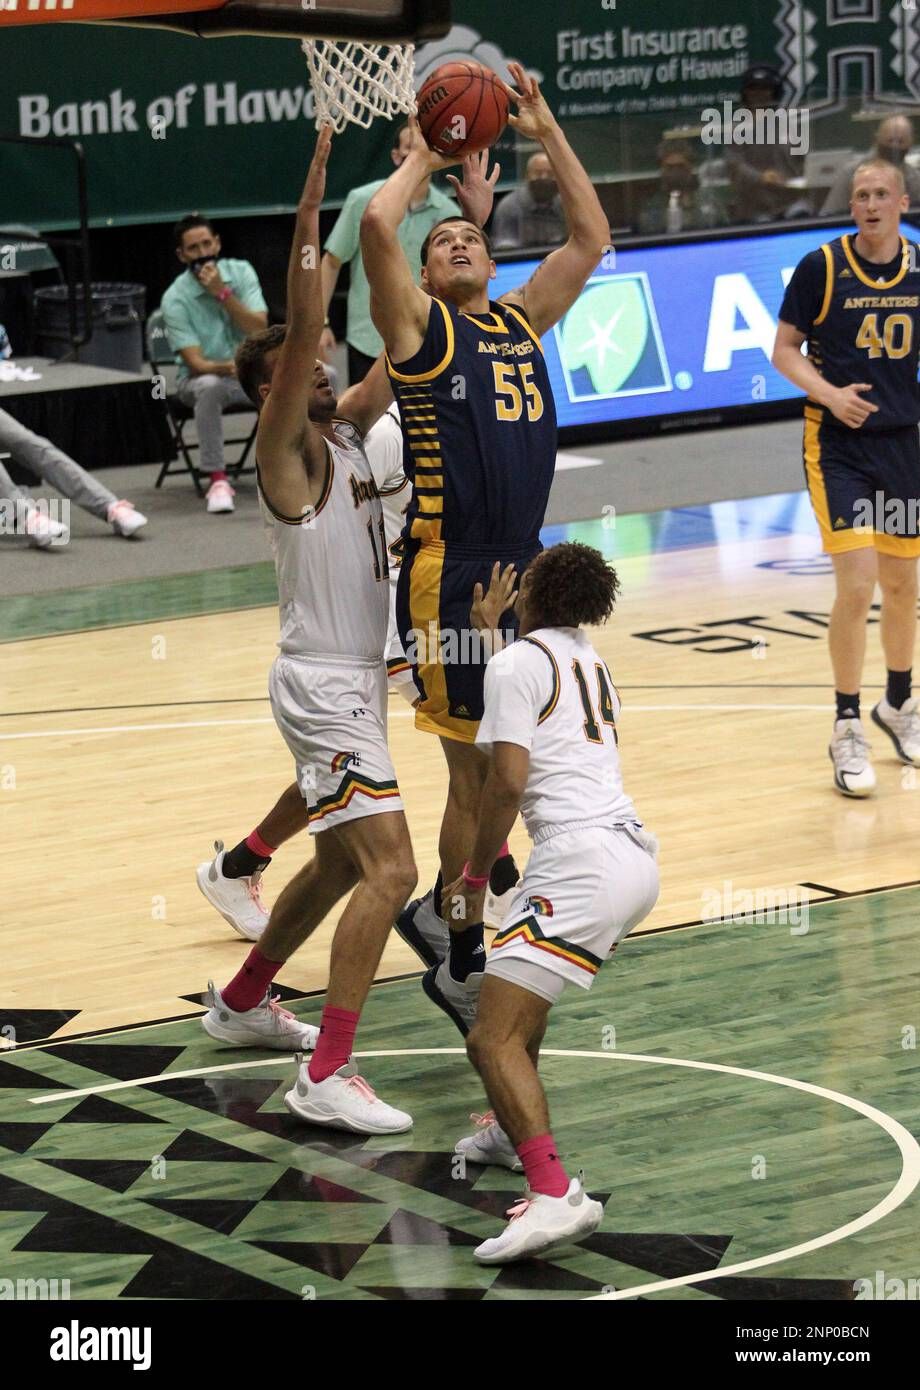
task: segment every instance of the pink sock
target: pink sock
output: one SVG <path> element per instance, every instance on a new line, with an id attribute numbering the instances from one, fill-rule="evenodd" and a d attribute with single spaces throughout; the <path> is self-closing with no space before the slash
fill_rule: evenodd
<path id="1" fill-rule="evenodd" d="M 565 1196 L 569 1186 L 569 1179 L 561 1162 L 552 1135 L 548 1133 L 526 1141 L 517 1148 L 517 1152 L 523 1163 L 527 1184 L 533 1193 L 557 1197 Z"/>
<path id="2" fill-rule="evenodd" d="M 218 470 L 212 472 L 210 475 L 211 482 L 224 481 L 228 481 L 228 476 L 225 470 Z"/>
<path id="3" fill-rule="evenodd" d="M 284 963 L 270 960 L 261 954 L 257 947 L 254 947 L 239 972 L 221 992 L 222 998 L 229 1008 L 236 1012 L 245 1012 L 257 1006 L 262 1000 L 270 984 Z"/>
<path id="4" fill-rule="evenodd" d="M 496 857 L 497 860 L 509 856 L 511 852 L 507 840 L 503 844 Z"/>
<path id="5" fill-rule="evenodd" d="M 315 1082 L 322 1081 L 346 1064 L 351 1053 L 360 1013 L 325 1006 L 322 1014 L 319 1040 L 308 1067 L 309 1078 Z"/>
<path id="6" fill-rule="evenodd" d="M 271 858 L 278 846 L 271 846 L 260 836 L 258 830 L 256 829 L 250 833 L 245 842 L 247 848 L 260 858 L 265 859 Z"/>

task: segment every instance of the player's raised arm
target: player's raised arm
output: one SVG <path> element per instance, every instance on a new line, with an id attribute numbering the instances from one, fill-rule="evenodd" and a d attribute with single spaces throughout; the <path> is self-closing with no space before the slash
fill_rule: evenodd
<path id="1" fill-rule="evenodd" d="M 325 191 L 326 169 L 332 139 L 332 127 L 325 127 L 319 134 L 304 189 L 299 203 L 287 277 L 287 334 L 280 348 L 259 425 L 256 451 L 265 492 L 275 509 L 288 516 L 296 516 L 314 502 L 325 477 L 327 453 L 322 435 L 308 422 L 308 409 L 320 339 L 325 319 L 319 249 L 319 211 Z"/>
<path id="2" fill-rule="evenodd" d="M 373 323 L 383 338 L 392 361 L 405 361 L 419 350 L 424 337 L 431 305 L 431 299 L 417 284 L 398 238 L 398 229 L 408 211 L 412 196 L 419 183 L 435 171 L 457 162 L 441 157 L 427 147 L 416 120 L 410 119 L 412 142 L 406 159 L 371 199 L 362 217 L 360 233 L 363 262 L 370 288 L 370 307 Z"/>
<path id="3" fill-rule="evenodd" d="M 597 266 L 610 240 L 609 224 L 590 179 L 571 147 L 542 95 L 536 80 L 526 74 L 520 64 L 509 62 L 509 68 L 520 91 L 505 87 L 510 99 L 517 105 L 517 113 L 508 119 L 521 136 L 539 141 L 551 161 L 569 233 L 567 242 L 543 261 L 527 284 L 501 297 L 503 301 L 521 306 L 533 327 L 541 335 L 563 316 L 577 299 L 591 273 Z"/>
<path id="4" fill-rule="evenodd" d="M 386 411 L 393 399 L 392 387 L 386 370 L 385 356 L 381 353 L 364 379 L 347 389 L 339 399 L 336 416 L 352 422 L 364 436 Z"/>

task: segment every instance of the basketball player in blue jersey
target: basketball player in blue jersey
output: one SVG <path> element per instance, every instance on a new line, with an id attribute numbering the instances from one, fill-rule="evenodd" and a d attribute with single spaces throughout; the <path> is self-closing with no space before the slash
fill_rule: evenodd
<path id="1" fill-rule="evenodd" d="M 574 304 L 609 241 L 609 226 L 590 181 L 533 81 L 517 63 L 509 66 L 520 93 L 505 88 L 519 113 L 510 119 L 520 137 L 539 142 L 551 160 L 569 230 L 568 241 L 544 260 L 526 285 L 491 302 L 488 283 L 497 273 L 486 234 L 471 222 L 452 217 L 433 227 L 422 249 L 422 286 L 416 285 L 396 234 L 418 181 L 452 162 L 430 151 L 413 121 L 409 156 L 368 204 L 361 224 L 362 254 L 371 292 L 371 315 L 385 342 L 390 375 L 402 416 L 406 470 L 414 489 L 405 532 L 405 555 L 397 592 L 397 618 L 419 694 L 415 727 L 440 737 L 449 770 L 448 796 L 439 839 L 440 874 L 434 888 L 400 914 L 396 929 L 430 967 L 424 979 L 425 992 L 465 1031 L 474 1016 L 484 960 L 482 924 L 446 923 L 439 913 L 441 883 L 455 881 L 470 854 L 487 764 L 475 746 L 488 652 L 470 626 L 470 594 L 475 584 L 488 585 L 495 561 L 522 570 L 540 549 L 539 537 L 554 471 L 557 437 L 554 404 L 540 339 Z"/>
<path id="2" fill-rule="evenodd" d="M 596 549 L 570 542 L 540 553 L 522 576 L 516 604 L 521 637 L 490 660 L 485 678 L 485 709 L 476 742 L 488 759 L 488 774 L 470 860 L 443 896 L 446 909 L 477 920 L 490 864 L 520 810 L 534 848 L 503 925 L 489 953 L 476 1021 L 467 1042 L 470 1059 L 480 1074 L 495 1114 L 486 1116 L 478 1134 L 459 1140 L 455 1150 L 473 1162 L 524 1170 L 530 1191 L 502 1233 L 478 1246 L 474 1255 L 485 1263 L 500 1263 L 529 1256 L 589 1234 L 599 1223 L 604 1209 L 585 1194 L 580 1177 L 568 1178 L 556 1148 L 537 1064 L 549 1013 L 569 983 L 588 990 L 611 949 L 650 912 L 658 896 L 657 841 L 643 827 L 622 783 L 617 734 L 619 698 L 609 671 L 581 625 L 605 623 L 613 609 L 619 587 L 617 576 Z"/>
<path id="3" fill-rule="evenodd" d="M 860 717 L 860 690 L 865 654 L 867 617 L 877 582 L 882 592 L 880 634 L 887 667 L 886 693 L 871 712 L 873 721 L 890 739 L 901 762 L 920 766 L 920 711 L 912 690 L 912 665 L 917 623 L 917 560 L 920 555 L 920 389 L 917 382 L 920 347 L 920 248 L 899 236 L 899 221 L 909 206 L 902 171 L 886 161 L 872 159 L 856 168 L 849 205 L 858 233 L 838 238 L 802 259 L 789 283 L 783 303 L 773 357 L 774 366 L 809 395 L 805 405 L 804 452 L 806 479 L 825 550 L 832 557 L 837 589 L 828 632 L 836 692 L 836 719 L 829 749 L 837 790 L 851 797 L 868 797 L 877 783 Z M 808 358 L 800 351 L 807 339 Z"/>

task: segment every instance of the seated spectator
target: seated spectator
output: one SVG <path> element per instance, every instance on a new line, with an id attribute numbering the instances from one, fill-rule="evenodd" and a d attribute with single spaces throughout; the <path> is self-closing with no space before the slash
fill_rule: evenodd
<path id="1" fill-rule="evenodd" d="M 112 526 L 117 534 L 129 538 L 147 523 L 147 519 L 126 500 L 118 500 L 110 490 L 47 439 L 32 432 L 5 411 L 0 410 L 0 454 L 10 454 L 15 463 L 33 475 L 36 481 L 49 483 L 65 497 Z M 42 548 L 65 543 L 69 535 L 68 527 L 50 517 L 45 509 L 38 507 L 30 494 L 16 485 L 0 461 L 0 504 L 12 502 L 17 530 L 27 535 L 31 545 Z M 13 353 L 5 329 L 0 324 L 0 357 L 9 358 Z"/>
<path id="2" fill-rule="evenodd" d="M 731 144 L 726 146 L 726 161 L 732 192 L 730 212 L 733 222 L 763 222 L 810 215 L 810 206 L 802 191 L 788 187 L 789 181 L 801 177 L 804 166 L 803 156 L 793 154 L 788 143 Z M 756 112 L 782 106 L 783 79 L 776 68 L 766 64 L 757 64 L 742 75 L 740 109 Z"/>
<path id="3" fill-rule="evenodd" d="M 229 406 L 250 404 L 236 379 L 235 351 L 246 336 L 268 326 L 268 311 L 255 270 L 247 260 L 221 258 L 221 241 L 210 221 L 196 214 L 183 217 L 174 228 L 175 253 L 185 268 L 164 294 L 161 306 L 169 342 L 179 361 L 177 394 L 194 412 L 200 447 L 200 469 L 212 476 L 206 499 L 208 513 L 232 512 L 234 492 L 228 481 L 224 461 L 223 411 Z"/>
<path id="4" fill-rule="evenodd" d="M 660 176 L 660 187 L 646 199 L 639 213 L 638 226 L 641 233 L 649 235 L 673 231 L 704 229 L 725 225 L 728 219 L 724 203 L 713 188 L 701 186 L 695 167 L 693 149 L 687 140 L 665 139 L 659 145 L 657 152 Z"/>
<path id="5" fill-rule="evenodd" d="M 841 168 L 821 208 L 822 214 L 848 213 L 853 175 L 858 167 L 873 158 L 881 158 L 894 165 L 902 172 L 911 205 L 920 205 L 920 172 L 905 161 L 913 144 L 914 134 L 911 120 L 903 115 L 894 115 L 884 119 L 877 128 L 874 147 L 868 153 L 855 156 Z"/>
<path id="6" fill-rule="evenodd" d="M 524 184 L 510 193 L 499 203 L 494 214 L 491 232 L 492 245 L 497 249 L 554 246 L 566 241 L 568 233 L 550 158 L 541 152 L 531 156 L 527 163 Z"/>

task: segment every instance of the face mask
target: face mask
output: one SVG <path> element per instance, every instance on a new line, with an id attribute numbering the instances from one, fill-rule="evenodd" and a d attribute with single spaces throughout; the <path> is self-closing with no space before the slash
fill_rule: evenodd
<path id="1" fill-rule="evenodd" d="M 549 203 L 556 195 L 558 186 L 554 179 L 546 178 L 537 178 L 529 181 L 528 185 L 536 203 Z"/>
<path id="2" fill-rule="evenodd" d="M 196 277 L 200 277 L 201 272 L 204 267 L 209 264 L 217 264 L 218 256 L 211 255 L 211 256 L 200 257 L 188 263 L 188 268 Z"/>
<path id="3" fill-rule="evenodd" d="M 696 186 L 696 178 L 693 170 L 686 167 L 669 167 L 662 170 L 662 186 L 667 191 L 687 191 Z"/>
<path id="4" fill-rule="evenodd" d="M 902 147 L 893 145 L 883 144 L 878 147 L 878 152 L 880 157 L 896 165 L 900 165 L 904 162 L 907 151 Z"/>

